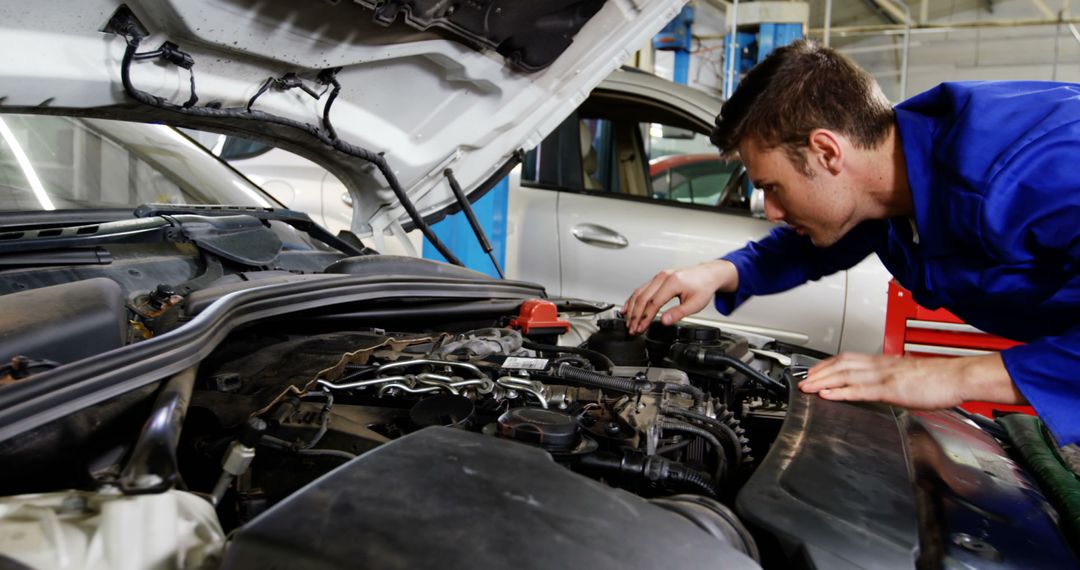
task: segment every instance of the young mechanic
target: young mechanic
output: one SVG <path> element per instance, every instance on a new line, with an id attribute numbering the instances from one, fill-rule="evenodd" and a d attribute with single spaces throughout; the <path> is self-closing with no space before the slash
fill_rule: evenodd
<path id="1" fill-rule="evenodd" d="M 1080 439 L 1080 85 L 1044 82 L 994 82 L 946 83 L 892 107 L 872 77 L 838 52 L 803 40 L 777 50 L 750 72 L 723 107 L 711 138 L 725 156 L 738 153 L 755 186 L 765 191 L 765 212 L 770 221 L 786 223 L 765 237 L 719 259 L 691 267 L 664 271 L 636 290 L 623 307 L 631 333 L 643 332 L 662 306 L 675 297 L 680 303 L 660 317 L 667 326 L 704 308 L 713 297 L 718 311 L 728 315 L 749 297 L 779 292 L 851 267 L 873 252 L 918 303 L 930 308 L 945 307 L 978 329 L 1028 343 L 997 354 L 949 359 L 918 359 L 844 353 L 813 366 L 799 389 L 832 400 L 869 400 L 922 409 L 946 408 L 971 400 L 1011 404 L 1030 402 L 1062 446 Z"/>

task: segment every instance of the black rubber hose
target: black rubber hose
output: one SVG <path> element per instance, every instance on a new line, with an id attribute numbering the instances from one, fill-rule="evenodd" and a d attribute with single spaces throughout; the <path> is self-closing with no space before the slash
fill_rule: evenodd
<path id="1" fill-rule="evenodd" d="M 633 394 L 642 391 L 639 382 L 631 378 L 610 376 L 588 371 L 563 363 L 556 368 L 555 375 L 564 379 L 573 381 L 586 386 Z"/>
<path id="2" fill-rule="evenodd" d="M 640 454 L 629 454 L 619 457 L 608 454 L 594 453 L 580 456 L 579 463 L 584 468 L 624 475 L 667 486 L 689 487 L 701 494 L 715 498 L 719 493 L 706 474 L 666 458 L 658 456 L 647 456 Z"/>
<path id="3" fill-rule="evenodd" d="M 355 459 L 357 455 L 342 450 L 330 449 L 306 448 L 297 448 L 296 444 L 273 436 L 265 435 L 258 443 L 280 450 L 307 456 L 329 456 L 347 460 Z"/>
<path id="4" fill-rule="evenodd" d="M 696 435 L 704 439 L 712 445 L 716 456 L 717 464 L 715 481 L 720 482 L 725 478 L 727 462 L 725 447 L 720 442 L 716 435 L 706 429 L 680 421 L 668 419 L 662 419 L 660 423 L 661 429 L 665 431 L 672 431 Z"/>
<path id="5" fill-rule="evenodd" d="M 683 364 L 702 364 L 710 366 L 728 366 L 733 368 L 774 395 L 786 398 L 788 393 L 788 387 L 782 383 L 749 366 L 740 360 L 732 357 L 720 350 L 706 347 L 681 345 L 672 348 L 672 356 L 674 360 Z"/>
<path id="6" fill-rule="evenodd" d="M 702 494 L 709 496 L 718 496 L 717 491 L 704 473 L 672 461 L 668 468 L 668 474 L 666 478 L 666 482 L 679 484 L 685 487 L 691 487 L 696 489 Z"/>
<path id="7" fill-rule="evenodd" d="M 591 365 L 587 358 L 577 355 L 569 355 L 557 358 L 552 361 L 552 364 L 556 366 L 563 363 L 568 363 L 586 367 Z"/>
<path id="8" fill-rule="evenodd" d="M 524 340 L 522 346 L 528 349 L 541 352 L 549 352 L 574 354 L 586 357 L 594 368 L 611 371 L 614 367 L 614 363 L 605 355 L 594 350 L 576 347 L 560 346 L 536 343 L 528 340 Z"/>
<path id="9" fill-rule="evenodd" d="M 722 435 L 731 445 L 733 451 L 732 464 L 737 466 L 742 463 L 744 455 L 743 443 L 742 439 L 735 430 L 735 426 L 727 425 L 722 421 L 688 410 L 666 406 L 661 409 L 663 414 L 679 416 L 701 422 L 719 431 Z"/>

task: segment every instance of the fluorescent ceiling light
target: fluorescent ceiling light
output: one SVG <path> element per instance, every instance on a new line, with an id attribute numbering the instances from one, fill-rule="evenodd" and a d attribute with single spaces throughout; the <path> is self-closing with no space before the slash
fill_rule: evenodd
<path id="1" fill-rule="evenodd" d="M 43 210 L 54 210 L 56 209 L 44 188 L 24 150 L 4 120 L 0 117 L 0 135 L 11 149 L 31 188 Z"/>

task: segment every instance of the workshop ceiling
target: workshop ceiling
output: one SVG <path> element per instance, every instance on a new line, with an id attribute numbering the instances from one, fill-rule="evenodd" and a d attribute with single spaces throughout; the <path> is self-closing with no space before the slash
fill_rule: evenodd
<path id="1" fill-rule="evenodd" d="M 832 26 L 837 27 L 903 23 L 902 19 L 898 17 L 903 11 L 891 0 L 834 0 L 832 8 Z M 990 14 L 996 0 L 927 0 L 928 4 L 927 16 L 930 21 L 946 19 L 954 15 L 978 10 L 985 14 Z M 811 28 L 823 25 L 826 1 L 822 0 L 811 0 L 810 5 L 810 18 Z M 922 0 L 906 0 L 915 20 L 919 17 Z"/>

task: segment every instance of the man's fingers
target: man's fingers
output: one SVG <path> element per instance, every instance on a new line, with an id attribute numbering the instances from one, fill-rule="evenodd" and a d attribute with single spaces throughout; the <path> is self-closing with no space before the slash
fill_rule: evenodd
<path id="1" fill-rule="evenodd" d="M 628 329 L 633 334 L 638 334 L 645 331 L 662 306 L 673 298 L 677 296 L 676 285 L 669 275 L 662 273 L 646 286 L 642 294 L 638 299 L 634 318 L 628 322 Z"/>
<path id="2" fill-rule="evenodd" d="M 669 326 L 675 324 L 689 314 L 696 312 L 691 309 L 688 309 L 686 303 L 682 303 L 668 310 L 661 315 L 661 322 L 665 325 Z"/>
<path id="3" fill-rule="evenodd" d="M 710 262 L 691 267 L 660 272 L 648 283 L 637 289 L 623 307 L 629 333 L 636 334 L 646 331 L 654 317 L 670 301 L 676 298 L 680 299 L 679 310 L 662 319 L 665 324 L 671 324 L 704 307 L 708 299 L 718 287 L 717 281 L 723 274 L 718 277 L 715 264 Z"/>
<path id="4" fill-rule="evenodd" d="M 817 394 L 824 399 L 835 401 L 884 401 L 886 387 L 880 383 L 865 383 L 823 390 Z"/>
<path id="5" fill-rule="evenodd" d="M 817 393 L 823 390 L 847 386 L 873 383 L 882 381 L 879 372 L 872 369 L 836 369 L 825 375 L 820 375 L 812 379 L 806 379 L 797 386 L 805 393 Z"/>
<path id="6" fill-rule="evenodd" d="M 689 315 L 696 313 L 703 309 L 707 304 L 711 296 L 706 295 L 695 294 L 684 298 L 680 297 L 680 304 L 664 312 L 661 318 L 661 322 L 665 325 L 672 325 Z"/>
<path id="7" fill-rule="evenodd" d="M 645 332 L 660 309 L 670 298 L 662 298 L 662 293 L 658 292 L 646 300 L 643 306 L 643 311 L 636 323 L 630 329 L 632 333 L 637 334 Z"/>
<path id="8" fill-rule="evenodd" d="M 666 277 L 664 273 L 660 273 L 647 283 L 635 290 L 627 304 L 627 309 L 624 315 L 626 319 L 629 332 L 634 332 L 636 326 L 640 320 L 645 308 L 647 300 L 655 290 Z"/>
<path id="9" fill-rule="evenodd" d="M 678 297 L 682 301 L 678 306 L 667 311 L 665 316 L 672 311 L 678 309 L 681 313 L 678 318 L 668 317 L 662 319 L 665 325 L 670 325 L 692 311 L 687 302 L 682 300 L 682 296 L 686 294 L 681 283 L 676 279 L 669 278 L 664 281 L 646 302 L 645 311 L 642 321 L 638 323 L 637 332 L 645 332 L 660 309 L 671 300 Z"/>
<path id="10" fill-rule="evenodd" d="M 868 355 L 856 353 L 841 353 L 841 354 L 827 359 L 815 365 L 808 370 L 808 377 L 814 377 L 828 372 L 834 369 L 865 369 L 874 367 L 873 362 L 874 357 Z"/>
<path id="11" fill-rule="evenodd" d="M 646 300 L 642 305 L 642 310 L 632 323 L 627 324 L 630 334 L 638 334 L 645 330 L 655 314 L 655 309 L 650 308 L 650 300 Z"/>
<path id="12" fill-rule="evenodd" d="M 836 377 L 853 378 L 859 381 L 868 381 L 883 369 L 881 361 L 876 357 L 854 353 L 844 353 L 835 357 L 826 360 L 809 369 L 805 380 L 799 385 L 805 391 L 809 388 L 817 390 L 835 385 Z M 867 378 L 860 373 L 873 372 L 871 378 Z"/>

